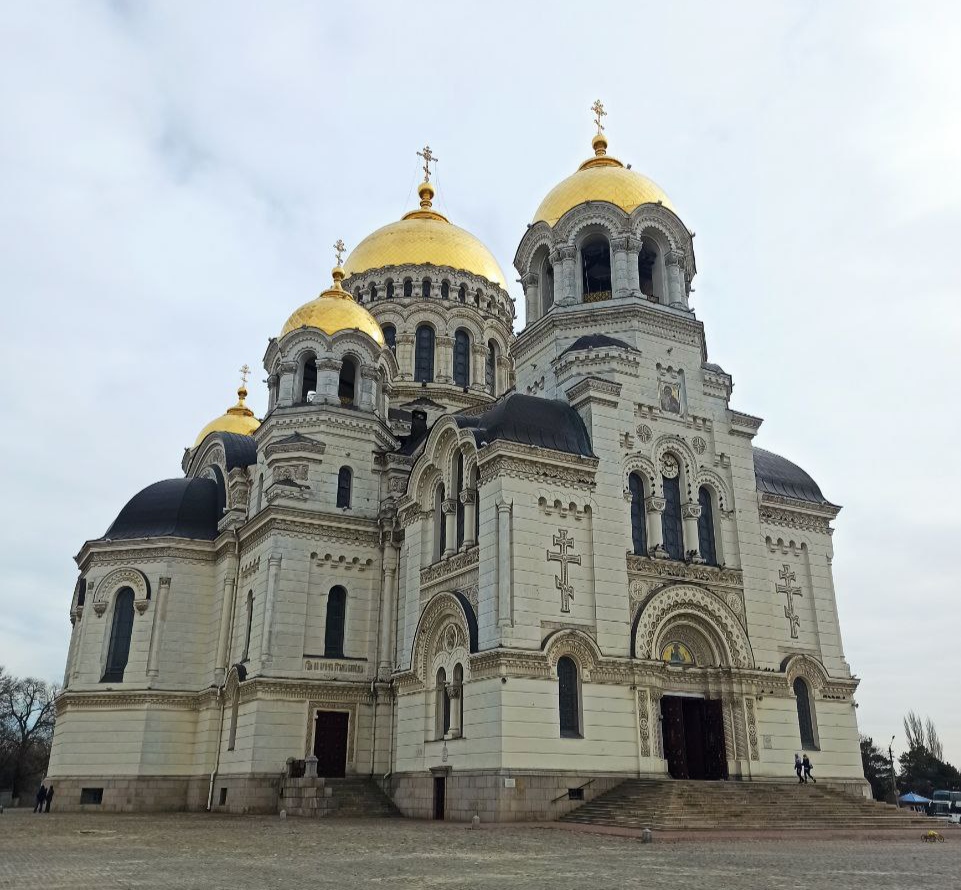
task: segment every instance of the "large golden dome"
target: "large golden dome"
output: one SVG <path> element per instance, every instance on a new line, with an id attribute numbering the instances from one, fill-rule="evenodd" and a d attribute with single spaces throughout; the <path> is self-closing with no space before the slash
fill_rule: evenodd
<path id="1" fill-rule="evenodd" d="M 581 164 L 577 171 L 554 187 L 543 200 L 534 215 L 533 222 L 544 221 L 553 227 L 564 214 L 577 205 L 590 201 L 603 201 L 611 203 L 630 213 L 642 204 L 659 203 L 674 211 L 673 205 L 662 189 L 650 179 L 625 167 L 619 160 L 607 155 L 607 139 L 599 133 L 592 142 L 596 155 Z"/>
<path id="2" fill-rule="evenodd" d="M 254 415 L 253 411 L 246 406 L 245 399 L 248 393 L 244 384 L 237 390 L 238 402 L 223 414 L 210 422 L 201 430 L 194 444 L 194 448 L 200 445 L 209 434 L 215 432 L 235 433 L 245 435 L 250 435 L 260 426 L 260 422 Z"/>
<path id="3" fill-rule="evenodd" d="M 445 266 L 479 275 L 506 290 L 506 278 L 498 263 L 486 246 L 470 233 L 450 223 L 448 219 L 432 209 L 433 187 L 425 181 L 419 188 L 421 209 L 408 213 L 400 220 L 382 227 L 363 239 L 351 253 L 345 264 L 346 275 L 354 275 L 371 269 L 408 264 Z"/>
<path id="4" fill-rule="evenodd" d="M 337 265 L 332 274 L 334 281 L 333 286 L 323 292 L 315 299 L 298 308 L 287 320 L 281 332 L 281 337 L 301 327 L 314 327 L 329 335 L 346 330 L 358 330 L 367 334 L 382 346 L 385 342 L 383 332 L 375 319 L 366 309 L 355 302 L 351 294 L 342 288 L 341 282 L 345 276 L 345 270 Z"/>

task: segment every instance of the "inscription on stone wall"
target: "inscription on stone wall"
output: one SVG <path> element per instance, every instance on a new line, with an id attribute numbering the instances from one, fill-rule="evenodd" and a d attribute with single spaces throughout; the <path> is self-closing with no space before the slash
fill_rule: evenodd
<path id="1" fill-rule="evenodd" d="M 339 661 L 322 658 L 305 658 L 304 663 L 303 670 L 308 673 L 353 674 L 364 674 L 366 671 L 366 663 L 362 662 L 355 662 Z"/>

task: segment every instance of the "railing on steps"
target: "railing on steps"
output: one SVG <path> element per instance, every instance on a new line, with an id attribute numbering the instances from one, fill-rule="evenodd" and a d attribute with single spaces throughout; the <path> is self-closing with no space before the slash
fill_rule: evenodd
<path id="1" fill-rule="evenodd" d="M 583 792 L 583 789 L 593 783 L 595 779 L 591 779 L 578 787 L 573 789 L 569 788 L 566 792 L 560 795 L 551 801 L 552 804 L 564 799 L 575 800 L 583 800 L 583 793 L 580 797 L 572 796 L 572 792 Z"/>

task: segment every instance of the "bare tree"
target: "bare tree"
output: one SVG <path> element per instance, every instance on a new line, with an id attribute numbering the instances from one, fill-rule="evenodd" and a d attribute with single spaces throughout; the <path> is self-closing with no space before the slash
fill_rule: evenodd
<path id="1" fill-rule="evenodd" d="M 55 699 L 59 691 L 59 686 L 34 678 L 18 678 L 7 674 L 0 668 L 0 775 L 10 784 L 14 798 L 20 795 L 23 783 L 36 774 L 45 770 L 49 756 L 55 717 Z"/>
<path id="2" fill-rule="evenodd" d="M 909 750 L 920 747 L 925 747 L 925 738 L 924 725 L 922 719 L 912 709 L 903 719 L 904 730 Z"/>
<path id="3" fill-rule="evenodd" d="M 927 716 L 925 723 L 925 730 L 926 746 L 928 751 L 939 760 L 943 762 L 943 746 L 940 740 L 933 720 Z"/>

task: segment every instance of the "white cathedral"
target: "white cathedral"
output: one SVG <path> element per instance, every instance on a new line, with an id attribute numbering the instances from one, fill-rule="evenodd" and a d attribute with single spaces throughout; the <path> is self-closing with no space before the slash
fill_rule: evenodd
<path id="1" fill-rule="evenodd" d="M 49 772 L 59 809 L 277 811 L 300 774 L 335 795 L 339 776 L 375 782 L 405 816 L 457 819 L 551 819 L 632 777 L 776 781 L 792 777 L 795 752 L 813 752 L 818 778 L 860 796 L 864 788 L 853 694 L 858 686 L 843 655 L 833 582 L 831 522 L 840 511 L 798 465 L 753 445 L 762 419 L 730 408 L 732 376 L 708 359 L 704 330 L 689 303 L 696 268 L 691 234 L 660 187 L 611 156 L 599 124 L 592 155 L 544 198 L 524 232 L 513 261 L 524 290 L 527 326 L 515 336 L 506 275 L 483 243 L 433 209 L 428 148 L 419 208 L 368 235 L 333 272 L 333 284 L 279 325 L 263 356 L 270 403 L 262 421 L 240 400 L 203 429 L 182 459 L 183 476 L 151 484 L 128 501 L 106 533 L 83 544 L 70 612 L 72 632 Z"/>

